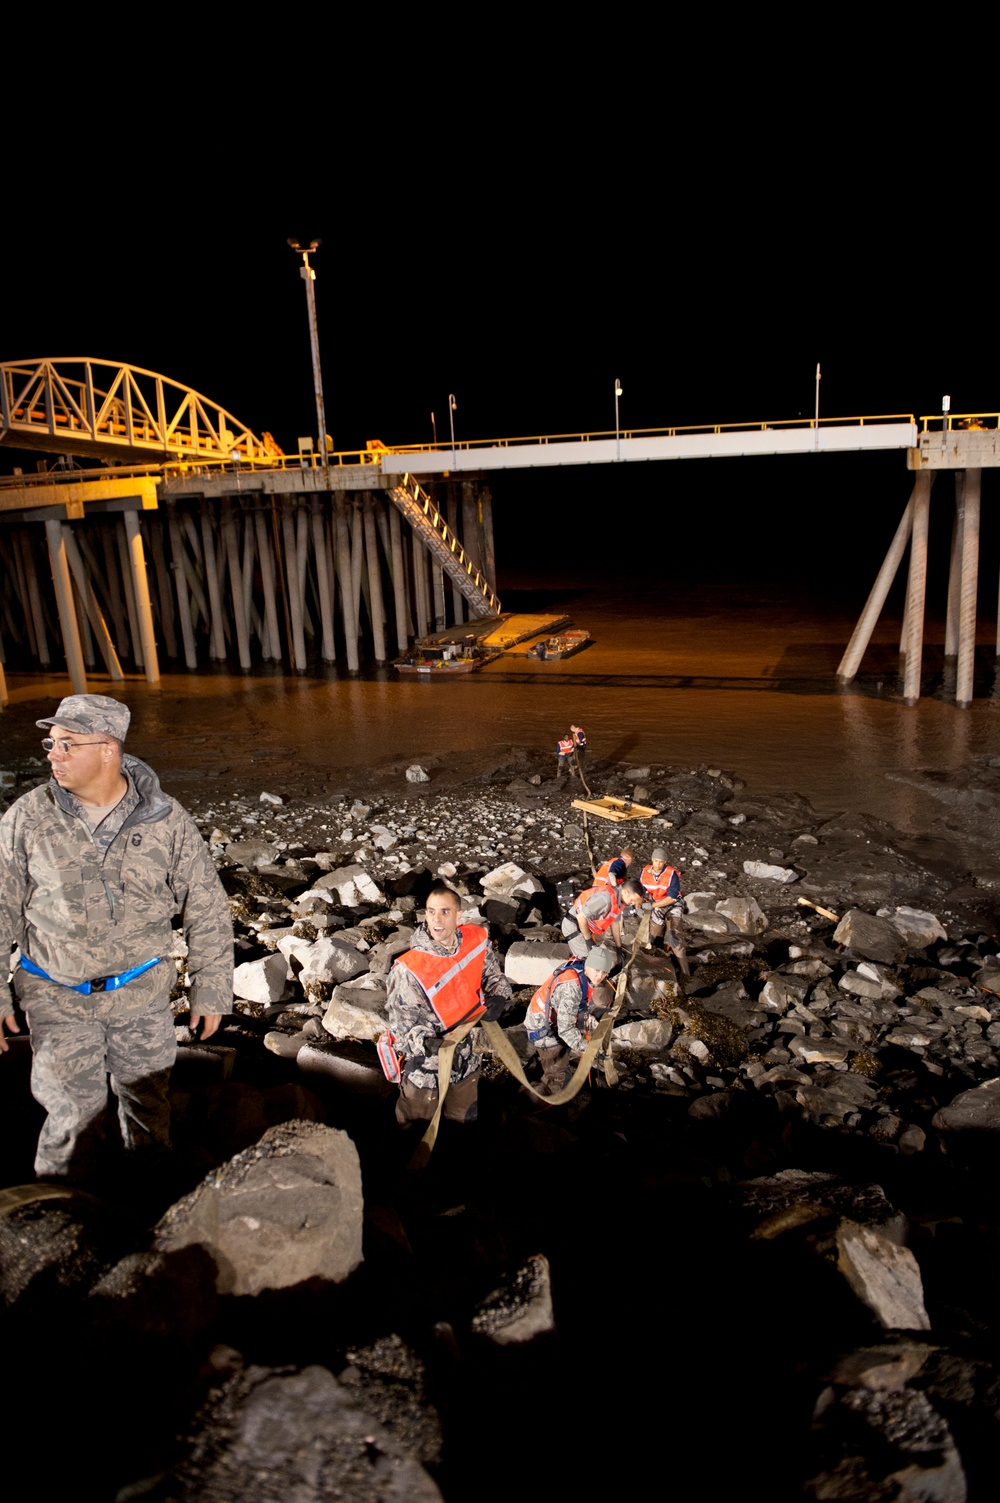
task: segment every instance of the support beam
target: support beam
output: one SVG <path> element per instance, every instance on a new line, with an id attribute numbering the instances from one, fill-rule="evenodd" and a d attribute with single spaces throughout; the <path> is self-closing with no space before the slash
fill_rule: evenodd
<path id="1" fill-rule="evenodd" d="M 960 591 L 961 587 L 961 546 L 964 521 L 964 501 L 965 471 L 955 471 L 955 510 L 952 530 L 949 569 L 949 580 L 946 613 L 946 625 L 944 654 L 946 659 L 956 659 L 958 648 Z"/>
<path id="2" fill-rule="evenodd" d="M 226 656 L 222 604 L 216 556 L 213 523 L 214 518 L 211 502 L 204 500 L 201 509 L 201 527 L 206 583 L 211 614 L 211 625 L 210 636 L 211 644 L 210 655 L 213 660 L 224 661 Z"/>
<path id="3" fill-rule="evenodd" d="M 197 653 L 188 588 L 184 565 L 184 547 L 182 531 L 174 506 L 169 505 L 168 522 L 171 551 L 171 569 L 174 575 L 179 617 L 186 665 L 189 670 L 197 669 Z"/>
<path id="4" fill-rule="evenodd" d="M 50 667 L 50 659 L 47 634 L 36 567 L 35 554 L 29 533 L 25 531 L 22 535 L 22 550 L 31 614 L 34 624 L 40 665 L 45 668 Z"/>
<path id="5" fill-rule="evenodd" d="M 313 497 L 310 504 L 310 517 L 318 594 L 320 606 L 323 660 L 328 663 L 336 662 L 336 653 L 334 631 L 333 597 L 327 569 L 327 553 L 323 522 L 322 505 L 318 497 Z"/>
<path id="6" fill-rule="evenodd" d="M 73 693 L 84 694 L 88 692 L 86 675 L 72 590 L 71 579 L 61 521 L 45 521 L 46 536 L 55 591 L 64 651 Z"/>
<path id="7" fill-rule="evenodd" d="M 919 473 L 909 500 L 867 601 L 837 670 L 837 677 L 845 684 L 855 677 L 902 559 L 911 531 L 915 497 L 923 483 L 930 489 L 930 471 L 923 471 Z"/>
<path id="8" fill-rule="evenodd" d="M 480 500 L 484 548 L 483 571 L 491 588 L 496 592 L 496 572 L 492 501 L 491 491 L 486 486 L 482 492 Z"/>
<path id="9" fill-rule="evenodd" d="M 281 653 L 273 563 L 265 516 L 258 510 L 254 515 L 254 524 L 256 532 L 258 556 L 260 561 L 265 613 L 265 623 L 268 645 L 266 656 L 273 661 L 280 661 Z"/>
<path id="10" fill-rule="evenodd" d="M 160 674 L 145 560 L 138 515 L 135 511 L 126 511 L 124 517 L 134 593 L 147 682 L 159 686 Z"/>
<path id="11" fill-rule="evenodd" d="M 973 691 L 978 582 L 981 478 L 981 468 L 966 469 L 963 528 L 962 533 L 961 587 L 959 615 L 959 638 L 956 691 L 956 703 L 961 708 L 970 708 Z"/>
<path id="12" fill-rule="evenodd" d="M 399 653 L 405 653 L 408 646 L 408 634 L 405 583 L 405 565 L 401 534 L 401 524 L 399 515 L 394 506 L 389 508 L 389 521 L 397 646 Z"/>
<path id="13" fill-rule="evenodd" d="M 292 664 L 297 672 L 306 672 L 306 661 L 301 596 L 298 585 L 298 564 L 294 520 L 290 508 L 286 506 L 281 511 L 281 521 L 288 603 L 291 620 L 291 650 Z"/>
<path id="14" fill-rule="evenodd" d="M 116 527 L 116 539 L 120 561 L 122 580 L 128 615 L 132 648 L 131 652 L 132 660 L 137 668 L 143 668 L 142 642 L 132 580 L 128 536 L 122 516 L 120 527 Z"/>
<path id="15" fill-rule="evenodd" d="M 449 482 L 447 500 L 447 525 L 454 536 L 458 536 L 459 532 L 458 519 L 458 498 L 455 482 Z M 464 599 L 456 584 L 452 582 L 451 589 L 454 624 L 462 624 L 465 619 L 465 612 Z"/>
<path id="16" fill-rule="evenodd" d="M 222 532 L 229 572 L 232 606 L 240 665 L 243 671 L 249 671 L 251 667 L 248 625 L 244 608 L 243 580 L 240 563 L 236 525 L 229 499 L 224 497 L 220 503 Z"/>
<path id="17" fill-rule="evenodd" d="M 366 496 L 363 505 L 363 520 L 373 635 L 375 662 L 383 663 L 386 659 L 382 586 L 377 533 L 371 497 Z"/>
<path id="18" fill-rule="evenodd" d="M 427 606 L 427 575 L 425 551 L 415 532 L 411 531 L 412 562 L 414 585 L 414 607 L 416 618 L 417 635 L 420 640 L 428 634 Z"/>
<path id="19" fill-rule="evenodd" d="M 915 705 L 920 697 L 926 585 L 930 487 L 925 485 L 914 494 L 911 536 L 911 557 L 903 629 L 902 650 L 905 655 L 904 688 L 904 703 L 909 706 Z"/>
<path id="20" fill-rule="evenodd" d="M 106 621 L 101 611 L 70 525 L 63 522 L 63 535 L 67 559 L 77 587 L 77 597 L 83 607 L 112 682 L 124 682 L 124 677 Z"/>
<path id="21" fill-rule="evenodd" d="M 339 585 L 346 649 L 348 671 L 357 672 L 359 668 L 357 614 L 356 616 L 351 549 L 345 497 L 343 493 L 337 493 L 334 500 L 336 567 Z"/>

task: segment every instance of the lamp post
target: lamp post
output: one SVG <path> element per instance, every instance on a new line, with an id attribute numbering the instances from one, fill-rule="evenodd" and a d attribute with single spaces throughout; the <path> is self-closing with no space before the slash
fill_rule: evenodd
<path id="1" fill-rule="evenodd" d="M 303 263 L 299 274 L 305 282 L 317 420 L 319 431 L 319 444 L 326 483 L 329 487 L 329 463 L 328 440 L 320 361 L 314 287 L 315 273 L 309 262 L 309 256 L 316 251 L 321 243 L 320 239 L 313 239 L 306 248 L 290 238 L 287 243 L 297 253 L 302 255 Z"/>
<path id="2" fill-rule="evenodd" d="M 454 419 L 454 413 L 457 409 L 457 405 L 454 394 L 449 394 L 448 402 L 449 406 L 450 429 L 451 437 L 452 461 L 451 459 L 452 469 L 455 467 L 455 442 Z"/>
<path id="3" fill-rule="evenodd" d="M 616 457 L 620 462 L 621 456 L 620 424 L 619 421 L 619 400 L 623 394 L 621 384 L 619 378 L 615 378 L 614 385 L 615 409 L 616 443 Z"/>
<path id="4" fill-rule="evenodd" d="M 817 361 L 815 376 L 815 397 L 814 420 L 815 425 L 818 429 L 819 422 L 820 398 L 821 365 Z"/>

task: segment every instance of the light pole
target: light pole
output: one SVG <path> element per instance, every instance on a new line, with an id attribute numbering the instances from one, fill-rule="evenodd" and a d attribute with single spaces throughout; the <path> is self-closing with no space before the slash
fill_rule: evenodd
<path id="1" fill-rule="evenodd" d="M 621 460 L 621 449 L 619 415 L 619 400 L 623 394 L 621 384 L 619 378 L 615 378 L 614 385 L 615 409 L 616 442 L 617 460 Z"/>
<path id="2" fill-rule="evenodd" d="M 455 443 L 454 420 L 454 413 L 457 409 L 457 405 L 454 394 L 448 394 L 449 410 L 452 456 L 452 470 L 455 466 Z"/>
<path id="3" fill-rule="evenodd" d="M 817 361 L 815 376 L 815 397 L 814 420 L 817 430 L 819 425 L 820 397 L 821 365 Z"/>
<path id="4" fill-rule="evenodd" d="M 297 253 L 302 255 L 303 263 L 299 273 L 305 283 L 313 370 L 314 390 L 321 456 L 326 484 L 329 485 L 329 465 L 328 440 L 320 361 L 314 287 L 315 273 L 309 262 L 309 256 L 316 251 L 321 243 L 320 239 L 313 239 L 306 248 L 290 238 L 287 243 Z"/>

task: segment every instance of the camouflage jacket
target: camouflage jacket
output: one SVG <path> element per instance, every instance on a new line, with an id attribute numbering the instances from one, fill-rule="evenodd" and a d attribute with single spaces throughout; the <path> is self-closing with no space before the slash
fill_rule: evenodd
<path id="1" fill-rule="evenodd" d="M 435 1047 L 428 1051 L 428 1040 L 441 1039 L 444 1031 L 417 978 L 406 967 L 395 964 L 389 972 L 386 1011 L 390 1030 L 394 1036 L 396 1052 L 403 1056 L 403 1071 L 406 1078 L 419 1088 L 436 1090 L 438 1083 L 438 1059 Z M 488 1008 L 486 1016 L 498 1016 L 511 995 L 511 989 L 492 947 L 488 946 L 484 954 L 482 989 Z M 467 1036 L 455 1049 L 450 1083 L 455 1084 L 479 1071 L 482 1057 L 473 1050 L 471 1036 Z M 447 947 L 433 941 L 423 924 L 414 931 L 410 948 L 443 957 L 458 953 L 460 929 L 453 944 Z"/>
<path id="2" fill-rule="evenodd" d="M 146 764 L 126 754 L 122 766 L 136 799 L 110 844 L 90 830 L 75 796 L 52 781 L 20 797 L 0 819 L 0 1013 L 13 1011 L 5 976 L 12 943 L 54 980 L 68 986 L 100 976 L 119 973 L 156 956 L 171 956 L 174 944 L 171 919 L 178 914 L 187 944 L 191 1010 L 201 1014 L 225 1013 L 231 1009 L 233 961 L 231 917 L 228 902 L 208 850 L 190 815 L 161 789 L 157 777 Z M 148 989 L 133 983 L 103 997 L 102 1016 L 133 1010 Z M 67 991 L 66 1010 L 76 1013 L 91 1004 L 91 998 Z M 159 967 L 149 974 L 160 987 Z"/>

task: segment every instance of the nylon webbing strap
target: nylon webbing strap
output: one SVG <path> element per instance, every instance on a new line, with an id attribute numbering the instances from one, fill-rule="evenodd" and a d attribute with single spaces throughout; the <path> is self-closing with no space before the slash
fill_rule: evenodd
<path id="1" fill-rule="evenodd" d="M 438 1101 L 434 1115 L 408 1166 L 411 1170 L 423 1168 L 429 1160 L 437 1139 L 443 1107 L 449 1087 L 454 1053 L 458 1044 L 462 1042 L 476 1023 L 475 1019 L 459 1026 L 452 1032 L 444 1035 L 438 1053 Z"/>
<path id="2" fill-rule="evenodd" d="M 576 1097 L 598 1053 L 608 1038 L 625 1000 L 629 973 L 641 947 L 648 937 L 649 915 L 644 915 L 638 929 L 628 961 L 617 979 L 614 1002 L 581 1055 L 570 1081 L 561 1091 L 552 1096 L 542 1096 L 527 1079 L 515 1050 L 497 1023 L 484 1022 L 480 1025 L 495 1052 L 513 1077 L 545 1106 L 561 1106 Z M 444 1103 L 449 1086 L 455 1048 L 477 1024 L 475 1019 L 444 1036 L 438 1054 L 439 1094 L 435 1113 L 409 1164 L 411 1171 L 425 1167 L 436 1143 Z M 612 1062 L 609 1047 L 604 1060 L 605 1076 L 609 1086 L 617 1085 L 618 1074 Z"/>

